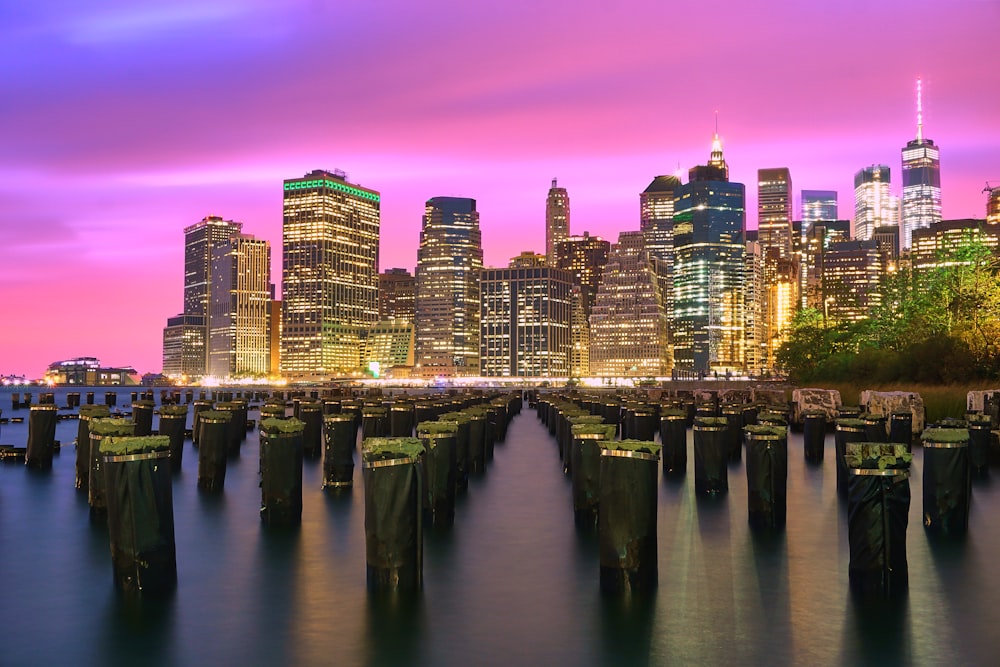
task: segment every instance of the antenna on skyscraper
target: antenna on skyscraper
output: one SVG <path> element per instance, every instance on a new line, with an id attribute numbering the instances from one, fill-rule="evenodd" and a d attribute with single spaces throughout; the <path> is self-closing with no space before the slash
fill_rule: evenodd
<path id="1" fill-rule="evenodd" d="M 918 76 L 917 83 L 917 142 L 923 142 L 922 104 L 922 80 Z"/>
<path id="2" fill-rule="evenodd" d="M 551 184 L 551 188 L 555 189 L 557 186 L 557 178 L 553 178 Z"/>
<path id="3" fill-rule="evenodd" d="M 718 110 L 715 110 L 715 134 L 718 135 L 718 114 L 719 114 Z"/>

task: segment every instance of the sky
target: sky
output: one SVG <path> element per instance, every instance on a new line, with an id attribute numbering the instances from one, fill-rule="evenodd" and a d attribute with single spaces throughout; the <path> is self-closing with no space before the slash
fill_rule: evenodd
<path id="1" fill-rule="evenodd" d="M 319 168 L 345 170 L 350 180 L 382 193 L 380 267 L 414 268 L 424 200 L 434 196 L 464 196 L 478 200 L 486 264 L 499 267 L 524 250 L 544 251 L 544 203 L 552 177 L 570 192 L 572 234 L 586 231 L 614 241 L 620 231 L 639 229 L 638 195 L 654 177 L 707 162 L 716 115 L 732 180 L 747 184 L 747 224 L 756 226 L 756 169 L 788 166 L 795 189 L 837 189 L 842 219 L 852 217 L 854 172 L 876 163 L 889 165 L 898 195 L 901 147 L 916 135 L 915 79 L 923 79 L 925 135 L 940 145 L 944 218 L 984 217 L 986 181 L 1000 186 L 999 0 L 678 1 L 572 0 L 522 2 L 375 0 L 351 3 L 319 0 L 11 0 L 0 3 L 0 373 L 40 377 L 52 361 L 83 355 L 146 372 L 160 371 L 165 319 L 182 311 L 183 229 L 210 214 L 244 222 L 244 232 L 272 242 L 272 281 L 280 285 L 282 181 Z"/>

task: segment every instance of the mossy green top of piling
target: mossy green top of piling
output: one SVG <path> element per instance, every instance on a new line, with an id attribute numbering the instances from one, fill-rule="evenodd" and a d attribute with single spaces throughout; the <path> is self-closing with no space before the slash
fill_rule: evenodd
<path id="1" fill-rule="evenodd" d="M 90 435 L 111 436 L 129 436 L 133 435 L 136 427 L 135 423 L 130 420 L 122 418 L 99 418 L 90 420 L 89 429 Z"/>
<path id="2" fill-rule="evenodd" d="M 728 419 L 723 417 L 695 417 L 695 425 L 712 427 L 723 426 L 728 426 Z"/>
<path id="3" fill-rule="evenodd" d="M 802 417 L 816 417 L 820 416 L 827 417 L 827 413 L 825 410 L 817 409 L 807 409 L 809 410 L 802 411 L 801 414 Z"/>
<path id="4" fill-rule="evenodd" d="M 299 402 L 299 412 L 320 412 L 323 408 L 323 404 L 317 401 L 312 401 L 308 402 Z"/>
<path id="5" fill-rule="evenodd" d="M 155 407 L 155 402 L 147 399 L 137 400 L 132 402 L 132 407 L 153 408 Z"/>
<path id="6" fill-rule="evenodd" d="M 242 408 L 242 404 L 235 401 L 227 401 L 225 402 L 220 402 L 216 404 L 215 409 L 217 411 L 225 411 L 229 412 L 238 410 Z M 204 416 L 204 413 L 201 414 Z"/>
<path id="7" fill-rule="evenodd" d="M 886 415 L 867 412 L 860 414 L 859 419 L 867 422 L 882 421 L 886 421 Z"/>
<path id="8" fill-rule="evenodd" d="M 216 420 L 231 421 L 232 417 L 232 411 L 213 410 L 204 410 L 200 412 L 198 416 L 200 421 L 209 420 Z"/>
<path id="9" fill-rule="evenodd" d="M 445 413 L 440 416 L 440 420 L 445 421 L 449 421 L 459 423 L 467 423 L 471 421 L 471 417 L 463 411 L 459 412 L 451 412 Z"/>
<path id="10" fill-rule="evenodd" d="M 160 407 L 159 411 L 160 417 L 167 416 L 175 417 L 180 416 L 186 416 L 188 412 L 188 405 L 165 405 Z"/>
<path id="11" fill-rule="evenodd" d="M 403 458 L 417 459 L 425 450 L 423 444 L 419 438 L 407 437 L 373 437 L 364 439 L 362 446 L 362 457 L 364 461 L 370 462 Z"/>
<path id="12" fill-rule="evenodd" d="M 969 441 L 970 437 L 967 429 L 959 428 L 928 428 L 923 431 L 921 438 L 922 442 L 941 443 L 959 443 Z"/>
<path id="13" fill-rule="evenodd" d="M 599 415 L 581 414 L 583 415 L 573 416 L 569 418 L 569 422 L 573 425 L 592 424 L 602 424 L 604 421 L 604 417 Z"/>
<path id="14" fill-rule="evenodd" d="M 106 418 L 110 416 L 110 408 L 105 405 L 95 405 L 81 405 L 79 413 L 80 417 L 85 417 L 89 419 Z"/>
<path id="15" fill-rule="evenodd" d="M 946 417 L 936 422 L 934 426 L 941 429 L 964 429 L 968 426 L 966 420 L 950 417 Z"/>
<path id="16" fill-rule="evenodd" d="M 285 418 L 265 418 L 260 425 L 260 429 L 266 434 L 297 434 L 304 432 L 305 424 L 303 421 L 293 418 L 283 419 Z"/>
<path id="17" fill-rule="evenodd" d="M 787 428 L 782 426 L 756 424 L 744 426 L 744 430 L 751 435 L 787 437 Z"/>
<path id="18" fill-rule="evenodd" d="M 612 424 L 590 423 L 573 424 L 571 430 L 574 437 L 580 435 L 600 435 L 602 440 L 613 440 L 617 430 L 616 425 Z"/>
<path id="19" fill-rule="evenodd" d="M 102 439 L 99 450 L 102 454 L 119 455 L 145 454 L 160 451 L 169 451 L 170 445 L 170 436 L 158 436 L 113 436 Z"/>
<path id="20" fill-rule="evenodd" d="M 352 413 L 342 413 L 338 413 L 328 414 L 324 416 L 324 422 L 353 422 L 355 419 L 355 415 Z"/>
<path id="21" fill-rule="evenodd" d="M 841 418 L 836 420 L 836 425 L 848 428 L 863 428 L 867 425 L 865 421 L 861 419 L 855 418 Z"/>
<path id="22" fill-rule="evenodd" d="M 273 418 L 284 418 L 286 412 L 286 408 L 284 405 L 270 404 L 266 404 L 261 407 L 260 411 L 261 415 Z"/>
<path id="23" fill-rule="evenodd" d="M 661 418 L 664 417 L 670 417 L 674 418 L 681 417 L 687 418 L 687 411 L 679 408 L 673 407 L 668 407 L 666 408 L 661 408 L 660 413 Z"/>
<path id="24" fill-rule="evenodd" d="M 757 415 L 758 422 L 775 422 L 779 424 L 787 424 L 787 417 L 783 414 L 769 411 L 760 413 Z"/>
<path id="25" fill-rule="evenodd" d="M 988 424 L 992 424 L 992 419 L 990 415 L 982 413 L 976 413 L 967 415 L 967 420 L 970 425 L 974 424 L 979 425 Z"/>
<path id="26" fill-rule="evenodd" d="M 889 469 L 908 469 L 912 460 L 912 454 L 906 450 L 906 445 L 887 443 L 858 442 L 860 443 L 847 443 L 844 460 L 849 468 L 872 469 L 884 470 Z"/>
<path id="27" fill-rule="evenodd" d="M 436 421 L 425 421 L 417 425 L 417 431 L 418 435 L 454 434 L 458 432 L 459 425 L 457 421 L 441 420 Z"/>
<path id="28" fill-rule="evenodd" d="M 381 417 L 386 416 L 387 412 L 386 408 L 382 407 L 377 407 L 367 406 L 362 409 L 362 417 Z"/>
<path id="29" fill-rule="evenodd" d="M 630 439 L 618 441 L 609 440 L 602 443 L 605 449 L 647 453 L 655 456 L 659 454 L 661 446 L 652 441 L 646 441 Z"/>

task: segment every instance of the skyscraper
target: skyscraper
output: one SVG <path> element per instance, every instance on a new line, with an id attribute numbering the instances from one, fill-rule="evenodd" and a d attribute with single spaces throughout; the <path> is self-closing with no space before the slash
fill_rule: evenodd
<path id="1" fill-rule="evenodd" d="M 664 307 L 669 319 L 673 309 L 673 288 L 674 244 L 673 221 L 675 189 L 682 184 L 678 177 L 670 175 L 660 175 L 655 178 L 640 195 L 640 228 L 643 234 L 645 247 L 658 278 L 660 292 L 664 302 Z"/>
<path id="2" fill-rule="evenodd" d="M 416 282 L 415 277 L 406 270 L 401 268 L 391 268 L 379 275 L 379 320 L 403 319 L 413 323 L 415 312 L 415 298 Z"/>
<path id="3" fill-rule="evenodd" d="M 1000 186 L 992 187 L 987 183 L 985 190 L 988 195 L 986 210 L 986 222 L 989 224 L 1000 224 Z"/>
<path id="4" fill-rule="evenodd" d="M 895 227 L 898 231 L 899 213 L 898 199 L 890 193 L 890 169 L 884 165 L 873 165 L 857 172 L 854 177 L 855 193 L 854 236 L 857 240 L 868 240 L 872 238 L 876 229 L 880 227 Z"/>
<path id="5" fill-rule="evenodd" d="M 539 264 L 537 254 L 532 259 L 523 255 L 513 259 L 507 269 L 483 269 L 481 276 L 481 314 L 480 359 L 481 375 L 498 377 L 565 377 L 569 375 L 571 308 L 570 293 L 574 285 L 571 272 Z"/>
<path id="6" fill-rule="evenodd" d="M 807 235 L 814 222 L 836 220 L 838 215 L 838 195 L 837 191 L 821 190 L 801 190 L 801 217 L 802 226 L 801 231 L 803 239 Z"/>
<path id="7" fill-rule="evenodd" d="M 480 296 L 479 281 L 483 263 L 479 217 L 474 198 L 435 197 L 426 202 L 421 231 L 416 273 L 416 303 L 415 355 L 416 373 L 425 376 L 479 375 Z"/>
<path id="8" fill-rule="evenodd" d="M 689 182 L 677 187 L 674 218 L 675 263 L 674 268 L 674 310 L 672 324 L 674 362 L 679 369 L 706 372 L 742 371 L 744 362 L 744 271 L 745 189 L 743 184 L 728 182 L 728 168 L 723 158 L 721 142 L 716 133 L 710 163 L 689 169 Z"/>
<path id="9" fill-rule="evenodd" d="M 184 315 L 207 318 L 209 309 L 213 251 L 218 246 L 229 241 L 232 236 L 241 233 L 243 223 L 225 220 L 218 216 L 207 216 L 199 222 L 184 229 L 185 243 Z"/>
<path id="10" fill-rule="evenodd" d="M 758 169 L 758 240 L 764 253 L 773 248 L 779 258 L 789 258 L 791 254 L 792 202 L 792 186 L 789 169 L 785 168 Z"/>
<path id="11" fill-rule="evenodd" d="M 589 316 L 611 246 L 610 242 L 586 232 L 581 236 L 571 236 L 555 245 L 555 267 L 572 272 L 573 282 L 581 288 L 581 295 L 585 318 Z"/>
<path id="12" fill-rule="evenodd" d="M 668 341 L 667 319 L 657 279 L 644 248 L 642 231 L 620 233 L 618 242 L 612 246 L 590 316 L 590 373 L 597 376 L 652 377 L 668 375 L 674 366 Z"/>
<path id="13" fill-rule="evenodd" d="M 554 177 L 546 201 L 546 256 L 550 266 L 554 266 L 554 253 L 555 245 L 569 235 L 570 213 L 570 207 L 568 194 L 566 188 L 558 187 L 557 181 Z"/>
<path id="14" fill-rule="evenodd" d="M 881 260 L 876 242 L 872 240 L 852 240 L 832 243 L 823 260 L 822 286 L 824 317 L 834 320 L 846 320 L 857 321 L 868 317 L 872 308 L 880 304 L 880 294 L 878 288 Z"/>
<path id="15" fill-rule="evenodd" d="M 910 247 L 913 230 L 925 228 L 941 220 L 941 195 L 939 150 L 932 140 L 923 137 L 921 82 L 918 78 L 917 85 L 917 125 L 916 138 L 908 142 L 902 150 L 902 178 L 903 182 L 901 246 L 905 249 Z"/>
<path id="16" fill-rule="evenodd" d="M 168 377 L 186 382 L 205 375 L 205 335 L 206 329 L 203 317 L 180 314 L 167 320 L 167 326 L 163 329 L 162 373 Z"/>
<path id="17" fill-rule="evenodd" d="M 226 241 L 213 247 L 209 311 L 207 323 L 208 339 L 208 374 L 217 377 L 264 377 L 270 372 L 270 243 L 244 234 L 234 234 Z"/>
<path id="18" fill-rule="evenodd" d="M 378 192 L 348 182 L 345 172 L 316 170 L 300 178 L 283 181 L 283 315 L 281 364 L 284 375 L 294 379 L 303 379 L 353 375 L 360 372 L 362 331 L 378 320 L 378 279 L 380 196 Z"/>

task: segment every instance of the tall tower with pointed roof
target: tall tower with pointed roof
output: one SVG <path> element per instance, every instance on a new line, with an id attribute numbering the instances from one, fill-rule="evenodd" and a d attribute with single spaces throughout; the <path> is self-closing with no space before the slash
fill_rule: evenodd
<path id="1" fill-rule="evenodd" d="M 558 187 L 557 179 L 553 178 L 546 202 L 546 258 L 549 266 L 556 266 L 555 257 L 556 244 L 569 236 L 569 216 L 570 212 L 567 188 Z"/>
<path id="2" fill-rule="evenodd" d="M 923 137 L 922 80 L 917 78 L 917 119 L 916 138 L 908 142 L 902 150 L 902 174 L 903 186 L 901 243 L 903 248 L 910 248 L 913 230 L 927 227 L 942 220 L 939 149 L 932 140 Z"/>

